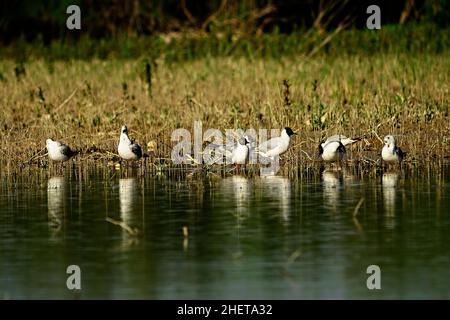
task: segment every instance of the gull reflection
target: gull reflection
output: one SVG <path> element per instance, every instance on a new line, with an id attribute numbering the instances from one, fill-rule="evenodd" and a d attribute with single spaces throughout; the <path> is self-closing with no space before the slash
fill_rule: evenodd
<path id="1" fill-rule="evenodd" d="M 67 180 L 63 177 L 52 177 L 48 180 L 47 187 L 47 201 L 48 207 L 49 225 L 57 231 L 60 231 L 62 225 L 62 221 L 64 214 L 64 204 L 65 192 L 67 184 Z"/>
<path id="2" fill-rule="evenodd" d="M 282 219 L 286 222 L 288 222 L 290 213 L 291 197 L 291 183 L 289 179 L 285 177 L 279 176 L 264 176 L 266 177 L 261 177 L 262 189 L 263 194 L 275 199 L 278 201 L 281 215 Z"/>
<path id="3" fill-rule="evenodd" d="M 125 247 L 138 242 L 138 237 L 141 232 L 138 228 L 133 226 L 135 221 L 136 205 L 137 196 L 139 195 L 138 187 L 139 189 L 138 180 L 135 178 L 124 178 L 119 180 L 119 193 L 120 209 L 121 221 L 114 223 L 119 225 L 123 230 L 123 234 L 122 232 L 124 242 L 123 242 L 122 246 Z"/>
<path id="4" fill-rule="evenodd" d="M 246 218 L 248 215 L 249 204 L 248 203 L 250 195 L 251 188 L 249 179 L 242 176 L 237 175 L 224 179 L 223 182 L 224 193 L 228 195 L 232 195 L 234 202 L 236 210 L 236 215 L 239 221 Z"/>
<path id="5" fill-rule="evenodd" d="M 382 177 L 382 182 L 383 198 L 385 207 L 386 217 L 394 217 L 395 213 L 395 207 L 396 189 L 398 182 L 399 177 L 397 173 L 393 172 L 385 172 Z M 394 227 L 391 224 L 390 227 Z"/>
<path id="6" fill-rule="evenodd" d="M 138 183 L 136 178 L 125 178 L 119 180 L 119 189 L 120 209 L 121 219 L 126 225 L 130 225 L 133 221 L 133 211 L 137 194 L 138 194 Z"/>
<path id="7" fill-rule="evenodd" d="M 334 212 L 337 212 L 340 201 L 343 181 L 343 175 L 341 171 L 330 170 L 326 170 L 322 173 L 323 187 L 323 193 L 326 205 L 330 209 Z"/>

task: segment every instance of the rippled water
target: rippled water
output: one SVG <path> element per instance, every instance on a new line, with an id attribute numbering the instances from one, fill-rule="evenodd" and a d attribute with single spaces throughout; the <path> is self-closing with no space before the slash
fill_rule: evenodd
<path id="1" fill-rule="evenodd" d="M 45 177 L 32 181 L 25 177 L 13 183 L 3 183 L 0 192 L 0 298 L 107 298 L 159 298 L 166 299 L 221 298 L 230 299 L 253 298 L 295 299 L 302 298 L 450 298 L 450 172 L 448 168 L 439 174 L 416 174 L 411 176 L 395 173 L 386 173 L 376 178 L 362 178 L 358 176 L 328 171 L 317 177 L 298 179 L 289 179 L 281 176 L 249 178 L 241 176 L 200 180 L 184 180 L 128 174 L 127 178 L 92 173 Z M 66 267 L 77 264 L 81 269 L 81 291 L 71 291 L 66 288 Z M 381 270 L 381 290 L 367 290 L 368 265 L 378 265 Z M 124 228 L 106 221 L 107 217 L 139 229 L 140 236 L 130 235 Z M 183 227 L 187 229 L 188 236 L 183 236 Z"/>

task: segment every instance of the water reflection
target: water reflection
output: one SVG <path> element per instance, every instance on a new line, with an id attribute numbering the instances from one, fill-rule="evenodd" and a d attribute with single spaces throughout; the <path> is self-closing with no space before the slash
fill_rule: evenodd
<path id="1" fill-rule="evenodd" d="M 126 224 L 130 224 L 133 220 L 133 213 L 136 209 L 134 207 L 137 193 L 138 185 L 136 178 L 125 178 L 119 180 L 119 189 L 120 211 L 122 221 L 126 223 Z"/>
<path id="2" fill-rule="evenodd" d="M 340 199 L 342 190 L 343 179 L 343 175 L 341 171 L 331 170 L 326 170 L 322 173 L 323 187 L 323 193 L 326 207 L 335 213 L 338 211 L 338 207 L 340 203 Z"/>
<path id="3" fill-rule="evenodd" d="M 81 294 L 82 299 L 206 299 L 210 297 L 221 299 L 255 299 L 374 298 L 374 293 L 366 288 L 366 267 L 371 264 L 380 264 L 389 289 L 376 292 L 378 298 L 445 298 L 449 296 L 450 258 L 448 251 L 450 220 L 449 170 L 429 178 L 426 174 L 388 173 L 375 179 L 354 173 L 355 179 L 347 177 L 346 172 L 325 172 L 319 176 L 291 179 L 279 176 L 247 178 L 240 176 L 206 182 L 206 178 L 191 180 L 150 175 L 132 179 L 105 178 L 105 174 L 73 175 L 48 179 L 46 174 L 39 178 L 20 177 L 20 183 L 0 185 L 0 253 L 0 297 L 4 293 L 13 298 L 73 298 L 73 294 L 64 287 L 67 279 L 66 269 L 69 264 L 78 264 L 82 269 L 84 287 Z M 105 213 L 116 222 L 124 222 L 143 231 L 140 236 L 134 237 L 121 226 L 105 221 Z M 49 218 L 63 228 L 64 236 L 53 242 L 48 225 Z M 361 199 L 365 199 L 358 214 L 352 218 L 352 212 Z M 330 214 L 330 207 L 339 210 L 340 214 Z M 125 246 L 137 238 L 139 245 Z M 246 220 L 241 221 L 233 216 L 236 212 Z"/>
<path id="4" fill-rule="evenodd" d="M 231 177 L 224 179 L 222 184 L 224 193 L 229 197 L 234 199 L 234 206 L 236 210 L 235 212 L 238 222 L 248 217 L 249 211 L 249 201 L 251 189 L 251 184 L 249 179 L 245 177 L 236 175 Z"/>
<path id="5" fill-rule="evenodd" d="M 64 215 L 64 203 L 65 193 L 67 186 L 67 181 L 65 177 L 61 177 L 52 177 L 48 180 L 47 185 L 47 201 L 49 222 L 49 226 L 58 232 L 61 228 Z"/>
<path id="6" fill-rule="evenodd" d="M 385 213 L 386 217 L 391 218 L 395 217 L 395 206 L 397 189 L 398 181 L 399 177 L 397 173 L 393 172 L 385 172 L 382 177 L 382 183 L 383 197 Z M 390 219 L 391 220 L 387 220 L 387 227 L 394 228 L 394 220 Z"/>
<path id="7" fill-rule="evenodd" d="M 280 176 L 272 176 L 268 175 L 270 176 L 261 177 L 261 188 L 260 192 L 266 197 L 270 198 L 274 203 L 278 204 L 279 211 L 284 222 L 288 222 L 290 217 L 291 191 L 291 182 L 288 178 Z"/>
<path id="8" fill-rule="evenodd" d="M 128 241 L 135 243 L 137 239 L 136 237 L 130 239 L 129 235 L 135 235 L 140 231 L 134 226 L 139 218 L 137 215 L 140 211 L 138 208 L 139 184 L 137 178 L 124 178 L 119 180 L 119 190 L 120 212 L 120 216 L 123 223 L 122 225 L 123 233 L 123 239 L 127 242 L 123 243 L 126 245 L 130 244 Z"/>

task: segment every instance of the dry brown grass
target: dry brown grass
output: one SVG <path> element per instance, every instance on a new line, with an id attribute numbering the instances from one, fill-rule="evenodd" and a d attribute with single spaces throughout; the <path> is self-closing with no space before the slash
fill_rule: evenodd
<path id="1" fill-rule="evenodd" d="M 49 137 L 63 141 L 82 152 L 77 161 L 101 159 L 114 160 L 121 125 L 127 124 L 134 139 L 143 145 L 152 142 L 157 144 L 156 157 L 170 158 L 170 151 L 174 143 L 170 141 L 171 132 L 177 128 L 186 128 L 192 132 L 195 119 L 203 121 L 203 128 L 256 128 L 279 128 L 289 126 L 299 133 L 285 159 L 286 164 L 311 164 L 306 154 L 313 155 L 322 137 L 339 132 L 348 135 L 365 135 L 366 139 L 351 149 L 350 159 L 369 162 L 378 158 L 382 145 L 378 138 L 388 133 L 397 135 L 400 146 L 408 153 L 408 160 L 418 163 L 433 162 L 443 163 L 450 155 L 450 123 L 449 118 L 450 86 L 450 58 L 445 55 L 420 55 L 414 56 L 386 54 L 371 57 L 349 56 L 303 58 L 264 61 L 230 58 L 218 58 L 167 65 L 161 62 L 153 69 L 152 98 L 147 95 L 143 61 L 60 61 L 50 65 L 42 60 L 25 64 L 25 75 L 17 77 L 14 72 L 16 65 L 14 61 L 1 61 L 0 67 L 5 79 L 0 84 L 1 127 L 0 156 L 4 171 L 27 166 L 46 165 L 44 154 L 45 140 Z M 283 83 L 284 79 L 290 84 L 288 97 Z"/>

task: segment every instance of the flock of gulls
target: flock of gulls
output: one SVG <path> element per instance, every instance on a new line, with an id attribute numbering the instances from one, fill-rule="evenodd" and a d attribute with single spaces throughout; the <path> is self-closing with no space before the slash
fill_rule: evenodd
<path id="1" fill-rule="evenodd" d="M 346 147 L 361 140 L 361 138 L 349 138 L 341 134 L 337 134 L 329 137 L 318 146 L 319 152 L 318 156 L 325 162 L 334 162 L 338 163 L 343 160 L 346 152 Z M 264 142 L 255 148 L 255 151 L 263 157 L 272 159 L 285 153 L 289 148 L 292 136 L 297 134 L 290 128 L 285 126 L 280 135 Z M 246 134 L 238 140 L 236 145 L 231 147 L 231 150 L 225 146 L 220 146 L 216 145 L 216 152 L 231 159 L 231 161 L 236 167 L 238 174 L 240 170 L 240 166 L 248 163 L 251 145 L 251 140 Z M 124 160 L 137 160 L 148 156 L 143 151 L 140 145 L 132 141 L 128 134 L 128 129 L 125 124 L 121 129 L 119 143 L 117 149 L 119 156 Z M 46 146 L 49 158 L 56 162 L 63 162 L 68 160 L 79 153 L 62 142 L 46 139 Z M 384 145 L 381 154 L 382 160 L 388 163 L 399 163 L 403 160 L 404 154 L 396 144 L 395 138 L 391 135 L 384 136 Z"/>

